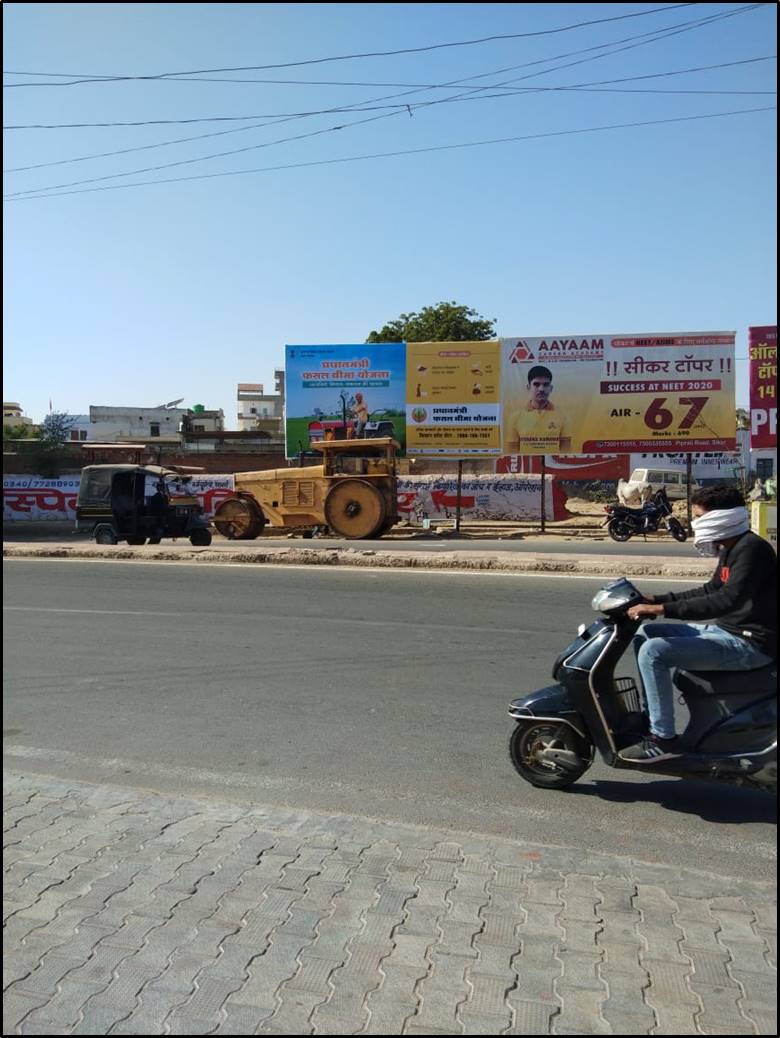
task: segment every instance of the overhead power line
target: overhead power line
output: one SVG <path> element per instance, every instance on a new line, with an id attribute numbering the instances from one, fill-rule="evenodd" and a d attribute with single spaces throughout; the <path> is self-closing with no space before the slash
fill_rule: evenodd
<path id="1" fill-rule="evenodd" d="M 706 120 L 777 110 L 775 105 L 754 108 L 726 111 L 697 115 L 639 121 L 515 136 L 369 154 L 286 164 L 243 170 L 227 171 L 137 182 L 47 193 L 26 193 L 21 197 L 4 195 L 4 200 L 15 201 L 25 201 L 43 198 L 54 198 L 80 194 L 156 185 L 289 170 L 419 154 L 478 147 L 623 129 Z"/>
<path id="2" fill-rule="evenodd" d="M 581 28 L 637 18 L 697 5 L 690 3 L 684 3 L 655 8 L 636 12 L 577 22 L 549 29 L 518 33 L 498 34 L 461 41 L 439 43 L 415 47 L 328 56 L 290 62 L 261 65 L 189 70 L 142 75 L 118 75 L 10 72 L 3 73 L 10 75 L 34 75 L 56 77 L 74 76 L 81 77 L 63 83 L 47 84 L 7 84 L 5 88 L 18 88 L 24 86 L 66 86 L 100 82 L 127 81 L 143 81 L 174 78 L 180 76 L 247 71 L 260 71 L 313 65 L 348 60 L 394 56 L 476 45 L 503 40 L 534 38 L 562 33 Z M 766 6 L 760 3 L 750 7 Z"/>
<path id="3" fill-rule="evenodd" d="M 670 26 L 613 40 L 609 42 L 549 56 L 455 80 L 438 85 L 447 89 L 510 72 L 515 72 L 538 65 L 587 54 L 586 62 L 609 56 L 612 52 L 605 49 L 635 43 L 638 48 L 654 43 L 672 33 L 690 32 L 714 21 L 732 17 L 743 12 L 743 8 L 732 8 L 716 16 L 680 22 Z M 101 152 L 69 159 L 61 159 L 3 170 L 3 172 L 25 172 L 29 170 L 109 158 L 120 155 L 129 155 L 135 152 L 149 152 L 158 147 L 168 147 L 178 144 L 188 144 L 199 140 L 262 129 L 280 124 L 302 116 L 293 116 L 243 127 L 235 127 L 229 130 L 217 130 L 192 137 L 179 137 L 154 143 L 114 149 L 110 152 Z M 379 98 L 370 98 L 360 102 L 355 102 L 352 108 L 381 101 L 387 101 L 425 91 L 427 86 L 397 94 L 386 94 Z M 531 79 L 567 66 L 554 66 L 538 71 L 524 78 Z M 479 89 L 493 89 L 489 84 Z M 601 50 L 603 54 L 593 54 Z M 461 94 L 454 94 L 457 99 Z"/>
<path id="4" fill-rule="evenodd" d="M 209 122 L 224 122 L 251 121 L 259 119 L 279 120 L 303 118 L 321 115 L 354 112 L 431 107 L 463 99 L 462 94 L 454 97 L 415 102 L 411 105 L 404 103 L 377 105 L 371 106 L 367 103 L 358 103 L 343 106 L 293 112 L 267 113 L 254 113 L 246 115 L 197 117 L 178 119 L 165 119 L 79 123 L 39 124 L 11 124 L 3 126 L 4 130 L 96 128 L 123 128 L 162 125 L 185 125 Z M 777 59 L 776 53 L 741 60 L 640 75 L 566 85 L 513 88 L 506 83 L 477 88 L 482 91 L 503 87 L 503 94 L 481 94 L 481 98 L 491 99 L 496 97 L 530 93 L 579 90 L 595 86 L 603 86 L 721 69 Z M 772 93 L 772 91 L 735 91 L 735 93 Z M 717 91 L 727 93 L 731 91 Z"/>
<path id="5" fill-rule="evenodd" d="M 280 144 L 293 142 L 386 118 L 386 114 L 335 126 L 322 128 L 305 133 L 212 154 L 116 173 L 69 182 L 12 192 L 5 197 L 11 197 L 43 191 L 55 191 L 90 184 L 177 167 L 267 148 Z M 576 85 L 576 90 L 593 85 L 597 86 L 614 82 L 624 82 L 708 70 L 732 63 L 724 63 L 718 66 L 704 66 L 657 74 L 648 74 L 616 80 L 608 80 Z M 391 115 L 397 115 L 399 107 L 412 113 L 412 109 L 426 108 L 445 103 L 476 99 L 467 92 L 465 96 L 456 94 L 453 98 L 417 102 L 410 105 L 381 106 L 381 108 L 392 107 Z M 296 118 L 302 115 L 328 114 L 324 112 L 287 114 L 284 120 Z M 524 93 L 556 89 L 545 87 L 525 88 Z M 249 118 L 263 118 L 263 116 L 248 117 L 222 117 L 222 121 Z M 768 60 L 767 56 L 733 63 L 739 64 L 754 61 Z M 372 111 L 369 107 L 353 111 Z M 487 95 L 493 97 L 507 95 Z M 481 93 L 479 100 L 485 96 Z"/>
<path id="6" fill-rule="evenodd" d="M 727 96 L 777 96 L 777 90 L 726 90 L 708 89 L 620 88 L 551 87 L 545 89 L 552 91 L 569 91 L 577 93 L 650 94 L 662 95 Z M 114 157 L 125 154 L 167 146 L 179 143 L 187 143 L 219 135 L 220 134 L 204 134 L 199 136 L 124 149 L 120 149 L 78 158 L 66 159 L 20 167 L 2 169 L 3 174 L 9 174 L 109 157 Z M 507 92 L 488 96 L 492 98 L 508 97 L 519 92 Z M 244 127 L 240 129 L 253 129 L 258 127 Z M 268 123 L 261 126 L 276 125 Z M 223 133 L 238 132 L 230 130 Z"/>
<path id="7" fill-rule="evenodd" d="M 671 36 L 692 31 L 718 21 L 737 16 L 763 5 L 755 4 L 748 8 L 732 8 L 717 14 L 676 24 L 608 43 L 601 43 L 577 50 L 451 81 L 449 85 L 453 87 L 508 72 L 532 67 L 566 58 L 576 57 L 574 61 L 533 71 L 517 79 L 505 81 L 510 84 L 544 75 L 557 70 L 601 59 L 618 52 L 647 45 Z M 121 149 L 118 154 L 134 150 L 148 150 L 155 147 L 179 143 L 185 143 L 214 136 L 219 136 L 276 125 L 301 117 L 295 116 L 264 123 L 218 131 L 187 138 L 150 145 L 135 149 Z M 364 120 L 338 125 L 302 135 L 298 139 L 333 132 L 356 125 L 394 117 L 408 109 L 404 108 Z M 448 102 L 463 98 L 469 98 L 479 92 L 493 89 L 503 84 L 490 84 L 463 91 L 443 100 Z M 351 110 L 357 110 L 358 105 L 414 95 L 423 90 L 411 90 L 400 94 L 388 95 L 356 103 Z M 282 139 L 253 147 L 260 148 L 288 142 L 290 138 Z M 224 157 L 226 153 L 187 160 L 189 164 L 215 157 Z M 152 170 L 138 170 L 114 175 L 108 179 Z M 155 170 L 183 164 L 179 162 L 151 168 Z M 83 160 L 109 156 L 105 155 L 85 156 Z M 36 189 L 36 192 L 56 189 L 44 187 Z M 65 186 L 76 186 L 80 181 Z M 235 149 L 239 152 L 252 149 Z"/>

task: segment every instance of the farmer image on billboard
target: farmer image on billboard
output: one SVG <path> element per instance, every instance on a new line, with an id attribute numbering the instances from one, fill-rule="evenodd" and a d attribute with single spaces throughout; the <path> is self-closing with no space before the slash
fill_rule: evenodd
<path id="1" fill-rule="evenodd" d="M 648 333 L 625 335 L 587 335 L 502 339 L 502 454 L 507 455 L 549 455 L 716 450 L 735 450 L 734 409 L 734 332 L 698 332 L 690 333 Z"/>
<path id="2" fill-rule="evenodd" d="M 334 439 L 370 439 L 392 436 L 404 451 L 405 443 L 405 343 L 376 344 L 286 345 L 286 454 L 289 459 L 310 448 L 313 443 Z"/>

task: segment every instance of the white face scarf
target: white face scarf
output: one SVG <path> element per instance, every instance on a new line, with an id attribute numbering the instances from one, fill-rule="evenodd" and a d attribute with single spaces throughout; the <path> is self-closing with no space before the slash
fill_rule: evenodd
<path id="1" fill-rule="evenodd" d="M 718 555 L 720 545 L 726 540 L 739 536 L 749 530 L 750 526 L 748 513 L 746 507 L 739 507 L 728 509 L 712 510 L 693 520 L 691 524 L 694 534 L 694 546 L 698 553 L 706 557 Z"/>

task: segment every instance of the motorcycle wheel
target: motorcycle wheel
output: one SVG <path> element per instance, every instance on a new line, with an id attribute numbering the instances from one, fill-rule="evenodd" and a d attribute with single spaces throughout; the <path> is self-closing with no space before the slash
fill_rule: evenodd
<path id="1" fill-rule="evenodd" d="M 686 541 L 688 536 L 687 530 L 683 527 L 681 523 L 675 519 L 669 521 L 669 531 L 675 540 L 682 543 Z"/>
<path id="2" fill-rule="evenodd" d="M 608 532 L 611 538 L 616 541 L 621 543 L 630 540 L 632 534 L 632 530 L 628 523 L 618 519 L 614 519 L 608 525 Z"/>
<path id="3" fill-rule="evenodd" d="M 509 743 L 509 755 L 511 763 L 522 778 L 534 786 L 550 789 L 561 789 L 572 785 L 590 767 L 591 761 L 588 744 L 566 725 L 549 722 L 530 722 L 518 724 L 513 731 Z M 578 758 L 568 767 L 541 759 L 540 755 L 545 749 L 554 748 L 566 750 Z"/>

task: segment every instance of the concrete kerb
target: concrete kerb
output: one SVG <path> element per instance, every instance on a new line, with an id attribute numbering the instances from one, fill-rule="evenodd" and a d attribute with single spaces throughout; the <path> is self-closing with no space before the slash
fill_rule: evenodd
<path id="1" fill-rule="evenodd" d="M 363 549 L 284 547 L 235 552 L 225 549 L 215 551 L 208 548 L 194 549 L 187 545 L 180 548 L 136 548 L 89 545 L 77 546 L 50 544 L 37 546 L 3 544 L 3 558 L 64 559 L 98 561 L 184 562 L 204 565 L 217 564 L 296 566 L 307 565 L 336 567 L 462 571 L 487 571 L 501 573 L 566 574 L 610 576 L 709 578 L 713 566 L 705 560 L 680 560 L 661 557 L 640 557 L 617 559 L 605 556 L 520 554 L 505 552 L 440 552 L 399 552 Z"/>

